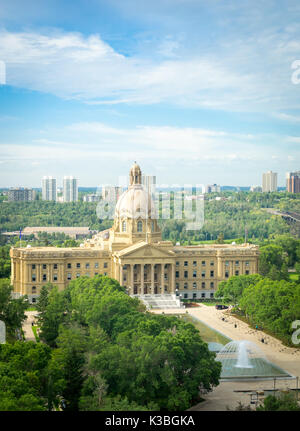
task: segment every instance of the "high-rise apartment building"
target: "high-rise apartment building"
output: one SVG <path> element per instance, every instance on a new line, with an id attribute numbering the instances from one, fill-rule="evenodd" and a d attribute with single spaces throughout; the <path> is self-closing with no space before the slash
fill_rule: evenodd
<path id="1" fill-rule="evenodd" d="M 265 192 L 273 192 L 277 191 L 277 173 L 271 172 L 273 171 L 268 171 L 267 173 L 263 173 L 262 184 L 262 191 Z"/>
<path id="2" fill-rule="evenodd" d="M 8 201 L 12 202 L 19 201 L 33 201 L 35 198 L 35 191 L 30 188 L 26 188 L 20 187 L 18 188 L 11 188 L 8 192 Z"/>
<path id="3" fill-rule="evenodd" d="M 57 200 L 57 196 L 56 179 L 50 176 L 44 176 L 42 180 L 42 199 L 44 200 L 51 201 L 55 201 Z"/>
<path id="4" fill-rule="evenodd" d="M 288 192 L 293 193 L 300 193 L 300 171 L 295 171 L 297 172 L 291 172 L 287 173 L 286 178 L 286 187 Z"/>
<path id="5" fill-rule="evenodd" d="M 106 186 L 102 186 L 102 199 L 104 200 L 113 201 L 117 202 L 123 191 L 122 187 L 118 186 L 112 186 L 108 185 Z"/>
<path id="6" fill-rule="evenodd" d="M 156 187 L 156 176 L 148 175 L 142 175 L 142 184 L 145 188 L 148 193 L 148 194 L 152 195 L 155 193 Z"/>
<path id="7" fill-rule="evenodd" d="M 72 176 L 65 176 L 63 180 L 63 201 L 65 202 L 69 202 L 78 201 L 78 180 Z"/>
<path id="8" fill-rule="evenodd" d="M 209 185 L 205 186 L 205 193 L 220 193 L 221 191 L 221 186 L 216 184 L 212 184 L 214 185 Z"/>

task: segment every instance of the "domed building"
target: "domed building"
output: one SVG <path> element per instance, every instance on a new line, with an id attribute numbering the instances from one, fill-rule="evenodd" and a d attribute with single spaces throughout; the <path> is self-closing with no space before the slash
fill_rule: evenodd
<path id="1" fill-rule="evenodd" d="M 125 287 L 130 295 L 170 295 L 187 299 L 204 299 L 213 298 L 219 283 L 234 275 L 251 274 L 258 272 L 258 247 L 250 244 L 235 245 L 220 244 L 189 246 L 174 246 L 171 241 L 162 241 L 155 199 L 142 184 L 142 173 L 138 164 L 134 163 L 129 172 L 129 187 L 119 198 L 115 207 L 113 227 L 95 235 L 84 243 L 82 247 L 68 248 L 45 247 L 11 248 L 12 272 L 11 278 L 15 296 L 28 295 L 30 302 L 35 302 L 43 285 L 50 281 L 63 290 L 70 281 L 81 276 L 91 276 L 102 274 L 116 279 Z"/>

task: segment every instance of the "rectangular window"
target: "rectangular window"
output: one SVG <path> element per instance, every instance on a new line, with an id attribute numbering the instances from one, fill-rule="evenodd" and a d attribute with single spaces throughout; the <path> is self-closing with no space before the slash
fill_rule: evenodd
<path id="1" fill-rule="evenodd" d="M 175 277 L 178 278 L 179 278 L 179 271 L 176 271 L 175 273 Z"/>
<path id="2" fill-rule="evenodd" d="M 214 277 L 214 271 L 210 271 L 210 277 Z"/>
<path id="3" fill-rule="evenodd" d="M 245 273 L 247 275 L 249 275 L 250 271 L 249 273 L 249 270 L 246 270 Z"/>
<path id="4" fill-rule="evenodd" d="M 225 264 L 226 267 L 230 266 L 229 265 L 229 261 L 226 261 Z"/>
<path id="5" fill-rule="evenodd" d="M 36 303 L 36 298 L 32 298 L 32 303 Z"/>
<path id="6" fill-rule="evenodd" d="M 72 266 L 71 263 L 68 263 L 67 266 L 68 269 L 71 269 Z"/>
<path id="7" fill-rule="evenodd" d="M 188 283 L 184 283 L 184 289 L 187 289 L 188 287 Z"/>
<path id="8" fill-rule="evenodd" d="M 33 286 L 32 289 L 32 294 L 36 294 L 36 286 Z"/>
<path id="9" fill-rule="evenodd" d="M 107 268 L 108 267 L 108 263 L 106 262 L 104 262 L 104 268 Z"/>
<path id="10" fill-rule="evenodd" d="M 58 280 L 58 276 L 59 275 L 55 274 L 53 276 L 53 281 L 57 281 Z"/>
<path id="11" fill-rule="evenodd" d="M 32 264 L 32 270 L 35 270 L 36 269 L 36 265 L 34 264 Z"/>
<path id="12" fill-rule="evenodd" d="M 248 261 L 245 262 L 247 267 L 248 266 L 250 265 L 250 262 Z"/>
<path id="13" fill-rule="evenodd" d="M 197 261 L 193 261 L 193 266 L 197 266 Z"/>
<path id="14" fill-rule="evenodd" d="M 188 278 L 188 271 L 184 271 L 184 278 Z"/>
<path id="15" fill-rule="evenodd" d="M 88 269 L 90 268 L 90 264 L 88 263 L 87 262 L 85 266 L 87 270 Z"/>
<path id="16" fill-rule="evenodd" d="M 214 298 L 214 293 L 210 293 L 210 298 Z"/>
<path id="17" fill-rule="evenodd" d="M 197 283 L 195 282 L 193 282 L 193 288 L 196 289 L 197 287 Z"/>
<path id="18" fill-rule="evenodd" d="M 79 268 L 80 268 L 80 263 L 76 263 L 76 267 Z"/>
<path id="19" fill-rule="evenodd" d="M 225 271 L 225 278 L 229 278 L 229 272 L 227 271 Z"/>
<path id="20" fill-rule="evenodd" d="M 107 272 L 104 272 L 104 276 L 107 276 Z"/>
<path id="21" fill-rule="evenodd" d="M 184 261 L 184 266 L 188 266 L 188 261 Z"/>
<path id="22" fill-rule="evenodd" d="M 205 282 L 202 282 L 201 287 L 204 288 L 206 287 Z"/>
<path id="23" fill-rule="evenodd" d="M 205 278 L 206 274 L 205 271 L 202 271 L 202 275 L 201 273 L 202 278 Z"/>
<path id="24" fill-rule="evenodd" d="M 197 298 L 197 294 L 195 293 L 193 293 L 193 299 L 196 299 Z"/>
<path id="25" fill-rule="evenodd" d="M 80 277 L 80 273 L 77 273 L 76 276 L 76 278 L 79 278 Z"/>
<path id="26" fill-rule="evenodd" d="M 236 262 L 235 260 L 235 265 L 238 266 L 240 262 L 237 260 Z"/>
<path id="27" fill-rule="evenodd" d="M 204 261 L 202 261 L 202 266 L 205 266 L 206 264 L 206 262 Z"/>
<path id="28" fill-rule="evenodd" d="M 96 261 L 95 266 L 96 269 L 99 268 L 99 263 L 97 262 Z"/>
<path id="29" fill-rule="evenodd" d="M 188 294 L 186 292 L 184 295 L 184 299 L 188 299 Z"/>
<path id="30" fill-rule="evenodd" d="M 196 278 L 197 276 L 197 271 L 193 271 L 193 278 Z"/>
<path id="31" fill-rule="evenodd" d="M 212 288 L 213 290 L 214 286 L 214 282 L 211 282 L 210 284 L 210 288 Z"/>
<path id="32" fill-rule="evenodd" d="M 47 275 L 45 274 L 43 274 L 43 278 L 42 279 L 43 281 L 47 281 Z"/>
<path id="33" fill-rule="evenodd" d="M 95 276 L 98 275 L 98 272 L 95 272 L 94 274 Z"/>
<path id="34" fill-rule="evenodd" d="M 54 269 L 57 269 L 58 268 L 58 264 L 56 262 L 53 266 Z"/>
<path id="35" fill-rule="evenodd" d="M 36 280 L 36 274 L 32 274 L 32 282 L 35 282 Z"/>
<path id="36" fill-rule="evenodd" d="M 71 273 L 68 273 L 67 276 L 67 280 L 71 280 L 72 276 L 71 278 Z"/>
<path id="37" fill-rule="evenodd" d="M 47 267 L 46 263 L 45 265 L 44 263 L 42 266 L 43 269 L 46 269 Z"/>
<path id="38" fill-rule="evenodd" d="M 178 268 L 179 264 L 179 261 L 176 261 L 176 265 Z"/>
<path id="39" fill-rule="evenodd" d="M 235 272 L 235 276 L 239 276 L 239 270 L 236 270 Z"/>
<path id="40" fill-rule="evenodd" d="M 201 298 L 205 298 L 205 293 L 201 293 Z"/>
<path id="41" fill-rule="evenodd" d="M 214 262 L 212 260 L 210 263 L 210 266 L 214 266 Z"/>

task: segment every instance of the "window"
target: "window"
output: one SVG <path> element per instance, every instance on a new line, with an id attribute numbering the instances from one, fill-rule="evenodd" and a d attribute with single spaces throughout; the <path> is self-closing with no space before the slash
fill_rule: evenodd
<path id="1" fill-rule="evenodd" d="M 99 263 L 97 261 L 94 266 L 96 269 L 99 268 Z"/>
<path id="2" fill-rule="evenodd" d="M 201 273 L 202 278 L 205 278 L 206 274 L 205 271 L 202 271 L 202 275 Z"/>
<path id="3" fill-rule="evenodd" d="M 229 261 L 226 261 L 225 264 L 226 267 L 230 266 L 229 265 Z"/>
<path id="4" fill-rule="evenodd" d="M 214 293 L 210 293 L 210 298 L 214 298 Z"/>
<path id="5" fill-rule="evenodd" d="M 80 277 L 80 273 L 76 273 L 76 278 L 79 278 Z"/>
<path id="6" fill-rule="evenodd" d="M 80 263 L 77 263 L 76 266 L 78 268 L 80 268 Z"/>
<path id="7" fill-rule="evenodd" d="M 179 264 L 179 261 L 176 261 L 176 265 L 178 268 Z"/>
<path id="8" fill-rule="evenodd" d="M 71 274 L 72 273 L 68 273 L 67 276 L 67 280 L 71 280 L 72 279 Z"/>
<path id="9" fill-rule="evenodd" d="M 53 266 L 54 269 L 57 269 L 58 268 L 58 264 L 56 262 Z"/>
<path id="10" fill-rule="evenodd" d="M 32 303 L 36 303 L 36 298 L 32 298 Z"/>
<path id="11" fill-rule="evenodd" d="M 188 287 L 188 283 L 186 281 L 184 284 L 184 289 L 187 289 Z"/>
<path id="12" fill-rule="evenodd" d="M 45 274 L 43 274 L 43 279 L 42 277 L 43 281 L 47 281 L 47 275 Z"/>
<path id="13" fill-rule="evenodd" d="M 197 294 L 195 293 L 193 293 L 193 299 L 196 299 L 197 298 Z"/>
<path id="14" fill-rule="evenodd" d="M 188 299 L 188 294 L 185 293 L 184 295 L 184 299 Z"/>
<path id="15" fill-rule="evenodd" d="M 212 260 L 210 263 L 210 266 L 214 266 L 214 262 Z"/>
<path id="16" fill-rule="evenodd" d="M 246 270 L 245 273 L 247 275 L 249 275 L 250 271 L 249 273 L 249 270 Z"/>
<path id="17" fill-rule="evenodd" d="M 239 261 L 237 261 L 239 260 L 235 261 L 235 265 L 238 266 L 239 265 Z"/>
<path id="18" fill-rule="evenodd" d="M 197 287 L 197 283 L 195 282 L 193 282 L 193 288 L 196 289 Z"/>
<path id="19" fill-rule="evenodd" d="M 197 272 L 195 269 L 193 272 L 193 278 L 196 278 L 197 276 Z"/>
<path id="20" fill-rule="evenodd" d="M 184 266 L 188 266 L 188 261 L 184 261 Z"/>
<path id="21" fill-rule="evenodd" d="M 142 221 L 138 221 L 137 226 L 137 232 L 142 232 L 143 230 L 143 225 Z"/>
<path id="22" fill-rule="evenodd" d="M 32 286 L 32 294 L 36 294 L 36 286 Z"/>
<path id="23" fill-rule="evenodd" d="M 235 272 L 235 276 L 239 276 L 239 270 L 236 270 Z"/>
<path id="24" fill-rule="evenodd" d="M 210 288 L 212 288 L 213 290 L 214 286 L 214 282 L 211 282 L 210 284 Z"/>
<path id="25" fill-rule="evenodd" d="M 71 263 L 68 263 L 67 266 L 68 269 L 71 269 L 72 265 Z"/>
<path id="26" fill-rule="evenodd" d="M 210 271 L 210 277 L 214 277 L 214 271 Z"/>
<path id="27" fill-rule="evenodd" d="M 227 271 L 225 271 L 225 278 L 229 278 L 229 272 Z"/>
<path id="28" fill-rule="evenodd" d="M 36 280 L 36 274 L 32 274 L 32 282 L 35 282 Z"/>
<path id="29" fill-rule="evenodd" d="M 179 283 L 176 283 L 176 289 L 179 289 Z"/>
<path id="30" fill-rule="evenodd" d="M 122 224 L 122 232 L 126 232 L 126 221 L 123 221 Z"/>
<path id="31" fill-rule="evenodd" d="M 164 279 L 167 280 L 168 280 L 168 275 L 166 272 L 164 275 Z M 146 281 L 146 274 L 144 274 L 145 278 Z"/>
<path id="32" fill-rule="evenodd" d="M 207 287 L 206 286 L 205 282 L 202 282 L 201 287 L 203 288 Z"/>
<path id="33" fill-rule="evenodd" d="M 205 298 L 205 293 L 201 293 L 201 298 Z"/>
<path id="34" fill-rule="evenodd" d="M 42 266 L 43 269 L 46 269 L 47 267 L 46 263 L 45 265 L 44 263 Z"/>
<path id="35" fill-rule="evenodd" d="M 103 267 L 106 268 L 108 267 L 108 263 L 106 262 L 105 261 Z"/>
<path id="36" fill-rule="evenodd" d="M 251 264 L 249 263 L 251 262 L 247 261 L 245 262 L 246 266 L 249 266 Z"/>
<path id="37" fill-rule="evenodd" d="M 53 276 L 53 281 L 57 281 L 58 280 L 58 276 L 59 275 L 55 274 Z"/>
<path id="38" fill-rule="evenodd" d="M 206 264 L 206 262 L 204 261 L 202 261 L 202 266 L 205 266 Z"/>
<path id="39" fill-rule="evenodd" d="M 184 271 L 184 278 L 188 278 L 188 271 Z"/>
<path id="40" fill-rule="evenodd" d="M 107 272 L 104 272 L 104 276 L 107 276 Z"/>
<path id="41" fill-rule="evenodd" d="M 32 270 L 35 270 L 36 269 L 36 265 L 34 264 L 32 264 Z"/>
<path id="42" fill-rule="evenodd" d="M 90 264 L 88 263 L 86 263 L 85 268 L 88 269 L 90 268 Z"/>
<path id="43" fill-rule="evenodd" d="M 175 277 L 178 278 L 179 278 L 179 271 L 176 271 L 175 273 Z"/>
<path id="44" fill-rule="evenodd" d="M 193 261 L 193 266 L 197 266 L 197 261 Z"/>

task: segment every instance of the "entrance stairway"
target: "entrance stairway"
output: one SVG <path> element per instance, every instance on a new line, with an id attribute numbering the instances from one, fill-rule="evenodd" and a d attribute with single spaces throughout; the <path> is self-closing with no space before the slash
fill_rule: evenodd
<path id="1" fill-rule="evenodd" d="M 176 298 L 176 295 L 168 294 L 146 294 L 144 295 L 132 295 L 133 297 L 137 297 L 146 305 L 147 309 L 177 309 L 181 307 L 182 307 L 180 300 Z"/>

